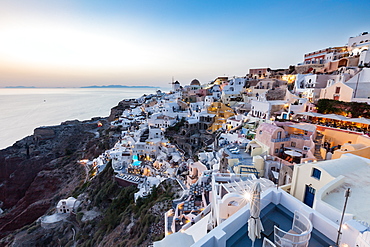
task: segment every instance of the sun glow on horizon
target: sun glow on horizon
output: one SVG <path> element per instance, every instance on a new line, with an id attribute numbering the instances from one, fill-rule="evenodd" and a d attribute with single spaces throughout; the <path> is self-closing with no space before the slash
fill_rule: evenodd
<path id="1" fill-rule="evenodd" d="M 279 9 L 292 8 L 291 4 L 271 1 L 267 6 L 248 1 L 227 2 L 219 1 L 166 1 L 160 2 L 146 1 L 93 1 L 79 0 L 53 1 L 1 0 L 0 7 L 0 87 L 13 85 L 34 86 L 68 86 L 115 83 L 134 85 L 147 83 L 165 86 L 169 83 L 173 76 L 183 84 L 188 84 L 194 77 L 203 82 L 212 80 L 218 76 L 244 76 L 251 67 L 283 68 L 301 61 L 304 52 L 331 45 L 335 42 L 345 42 L 347 35 L 344 30 L 350 35 L 366 28 L 367 18 L 366 8 L 359 8 L 360 4 L 348 3 L 354 11 L 348 14 L 348 6 L 333 5 L 329 2 L 324 5 L 337 9 L 331 13 L 346 13 L 348 20 L 345 26 L 340 26 L 340 31 L 314 28 L 324 21 L 335 26 L 335 19 L 330 15 L 311 19 L 319 23 L 311 23 L 305 29 L 299 23 L 307 23 L 303 17 L 309 11 L 314 17 L 317 6 L 322 7 L 322 2 L 302 7 L 302 3 L 294 2 L 296 10 L 292 16 L 281 16 Z M 281 30 L 281 26 L 289 26 L 296 31 L 292 36 Z M 265 18 L 260 18 L 260 11 L 271 13 Z M 254 8 L 258 11 L 248 11 Z M 295 18 L 295 24 L 290 21 Z"/>
<path id="2" fill-rule="evenodd" d="M 113 36 L 104 32 L 104 30 L 81 30 L 72 27 L 58 26 L 49 24 L 37 25 L 31 24 L 27 26 L 13 26 L 5 28 L 0 28 L 0 38 L 2 42 L 0 49 L 0 53 L 4 60 L 16 61 L 25 65 L 49 67 L 84 68 L 92 68 L 104 70 L 113 70 L 118 68 L 125 69 L 129 69 L 149 63 L 152 57 L 157 57 L 159 50 L 154 51 L 150 49 L 143 44 L 134 40 L 128 32 L 124 38 L 121 34 Z"/>

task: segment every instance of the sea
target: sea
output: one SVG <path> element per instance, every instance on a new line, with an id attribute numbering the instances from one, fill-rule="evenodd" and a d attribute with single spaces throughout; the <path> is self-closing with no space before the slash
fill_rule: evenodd
<path id="1" fill-rule="evenodd" d="M 33 134 L 34 129 L 41 126 L 50 126 L 57 125 L 67 120 L 88 120 L 94 117 L 107 117 L 110 113 L 110 109 L 118 104 L 121 100 L 125 99 L 138 98 L 145 94 L 150 94 L 154 93 L 159 89 L 166 92 L 166 88 L 156 88 L 151 88 L 0 88 L 0 150 L 9 146 L 13 145 L 16 141 Z"/>

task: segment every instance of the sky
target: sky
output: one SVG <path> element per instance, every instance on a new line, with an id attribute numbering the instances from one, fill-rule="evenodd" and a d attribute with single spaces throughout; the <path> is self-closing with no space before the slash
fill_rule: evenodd
<path id="1" fill-rule="evenodd" d="M 173 0 L 100 0 L 0 0 L 0 87 L 12 86 L 65 87 L 76 87 L 94 85 L 142 85 L 169 86 L 173 78 L 186 86 L 196 77 L 202 84 L 213 80 L 218 76 L 245 76 L 250 68 L 269 67 L 273 69 L 284 68 L 302 62 L 305 53 L 329 47 L 345 45 L 350 36 L 356 36 L 365 31 L 370 31 L 370 1 L 340 0 L 281 1 Z"/>

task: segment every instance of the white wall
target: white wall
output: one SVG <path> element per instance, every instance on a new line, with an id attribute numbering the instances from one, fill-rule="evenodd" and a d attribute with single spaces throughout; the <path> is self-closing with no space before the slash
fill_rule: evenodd
<path id="1" fill-rule="evenodd" d="M 361 52 L 359 61 L 359 65 L 364 65 L 365 63 L 369 63 L 370 61 L 370 52 L 369 50 L 365 50 Z"/>
<path id="2" fill-rule="evenodd" d="M 354 76 L 345 83 L 346 84 L 354 90 L 354 98 L 366 98 L 370 97 L 370 68 L 363 68 L 362 71 L 361 71 Z M 356 89 L 356 84 L 357 86 L 357 92 Z"/>
<path id="3" fill-rule="evenodd" d="M 313 227 L 335 242 L 338 227 L 323 215 L 307 206 L 284 191 L 276 188 L 272 188 L 263 192 L 261 196 L 261 210 L 271 202 L 275 204 L 280 204 L 282 205 L 293 213 L 297 209 L 311 220 Z M 192 246 L 202 246 L 209 247 L 226 246 L 226 241 L 237 231 L 243 226 L 245 225 L 250 215 L 250 205 L 248 204 L 240 210 L 218 226 Z"/>

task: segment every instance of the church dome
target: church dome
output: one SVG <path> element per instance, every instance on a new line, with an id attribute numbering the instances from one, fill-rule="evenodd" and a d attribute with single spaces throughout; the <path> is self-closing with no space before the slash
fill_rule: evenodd
<path id="1" fill-rule="evenodd" d="M 200 82 L 196 79 L 195 79 L 191 81 L 190 85 L 196 85 L 200 86 Z"/>

